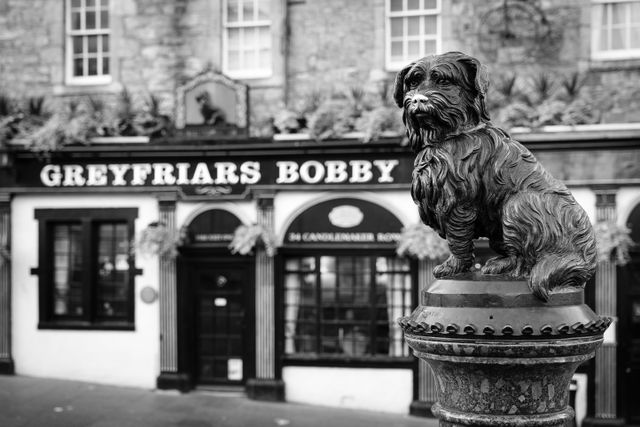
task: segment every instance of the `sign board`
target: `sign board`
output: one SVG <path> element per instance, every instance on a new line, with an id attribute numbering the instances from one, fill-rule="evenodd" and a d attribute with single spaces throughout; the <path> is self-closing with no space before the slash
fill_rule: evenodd
<path id="1" fill-rule="evenodd" d="M 234 214 L 222 209 L 210 209 L 200 214 L 190 222 L 187 228 L 187 242 L 190 244 L 197 244 L 214 245 L 221 244 L 226 246 L 232 241 L 235 229 L 243 223 Z"/>
<path id="2" fill-rule="evenodd" d="M 298 245 L 330 244 L 334 246 L 361 245 L 376 245 L 395 246 L 400 236 L 402 224 L 396 216 L 381 206 L 368 201 L 352 198 L 339 198 L 317 204 L 303 212 L 293 221 L 286 231 L 284 239 L 285 244 Z"/>

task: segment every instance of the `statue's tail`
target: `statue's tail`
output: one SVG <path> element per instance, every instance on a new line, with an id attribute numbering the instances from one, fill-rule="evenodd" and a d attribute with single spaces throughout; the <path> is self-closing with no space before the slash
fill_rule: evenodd
<path id="1" fill-rule="evenodd" d="M 529 286 L 533 294 L 544 301 L 548 301 L 550 289 L 559 289 L 567 287 L 582 287 L 586 281 L 591 277 L 595 269 L 593 263 L 586 261 L 578 252 L 565 254 L 548 254 L 542 257 L 533 267 L 530 274 L 529 282 Z"/>

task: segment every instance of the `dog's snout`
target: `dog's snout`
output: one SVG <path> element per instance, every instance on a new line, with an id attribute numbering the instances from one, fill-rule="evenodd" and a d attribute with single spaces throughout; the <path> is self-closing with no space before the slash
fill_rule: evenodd
<path id="1" fill-rule="evenodd" d="M 426 104 L 428 102 L 428 98 L 424 95 L 420 94 L 414 94 L 411 99 L 411 104 L 415 106 L 422 105 Z"/>

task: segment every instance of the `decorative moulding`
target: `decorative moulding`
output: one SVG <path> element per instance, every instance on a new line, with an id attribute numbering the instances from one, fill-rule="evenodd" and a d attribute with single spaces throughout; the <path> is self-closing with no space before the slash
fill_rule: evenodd
<path id="1" fill-rule="evenodd" d="M 91 144 L 139 144 L 148 143 L 150 139 L 148 136 L 115 136 L 113 137 L 95 137 L 90 139 Z"/>

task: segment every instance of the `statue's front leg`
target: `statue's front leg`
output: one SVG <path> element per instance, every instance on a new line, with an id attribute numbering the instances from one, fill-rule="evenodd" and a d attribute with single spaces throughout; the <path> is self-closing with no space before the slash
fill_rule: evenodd
<path id="1" fill-rule="evenodd" d="M 448 243 L 451 254 L 444 262 L 434 268 L 433 273 L 436 278 L 439 278 L 469 271 L 474 262 L 473 245 L 474 229 L 477 213 L 475 209 L 468 207 L 457 207 L 453 211 L 445 225 L 446 229 L 446 239 Z"/>

